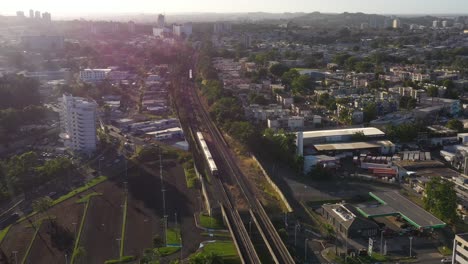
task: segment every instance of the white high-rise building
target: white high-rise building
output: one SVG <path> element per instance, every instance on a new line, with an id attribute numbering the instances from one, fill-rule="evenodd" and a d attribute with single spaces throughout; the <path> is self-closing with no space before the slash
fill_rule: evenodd
<path id="1" fill-rule="evenodd" d="M 60 116 L 62 133 L 60 135 L 64 141 L 65 147 L 70 149 L 75 152 L 90 153 L 96 150 L 97 141 L 96 126 L 96 114 L 97 104 L 80 97 L 74 97 L 70 95 L 63 95 Z"/>
<path id="2" fill-rule="evenodd" d="M 439 28 L 440 26 L 440 21 L 436 20 L 434 20 L 433 23 L 433 28 Z"/>
<path id="3" fill-rule="evenodd" d="M 394 28 L 396 29 L 401 27 L 401 23 L 400 19 L 396 18 L 393 20 L 393 28 Z"/>
<path id="4" fill-rule="evenodd" d="M 192 23 L 185 23 L 182 25 L 174 24 L 173 27 L 173 34 L 177 36 L 181 36 L 184 35 L 187 37 L 189 37 L 192 33 Z"/>

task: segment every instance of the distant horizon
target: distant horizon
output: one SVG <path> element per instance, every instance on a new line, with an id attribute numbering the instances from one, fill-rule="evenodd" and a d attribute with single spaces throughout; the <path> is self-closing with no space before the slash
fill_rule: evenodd
<path id="1" fill-rule="evenodd" d="M 468 16 L 468 12 L 466 13 L 404 13 L 384 13 L 362 12 L 322 12 L 318 11 L 306 12 L 302 11 L 294 12 L 270 12 L 260 11 L 232 12 L 201 11 L 191 12 L 140 12 L 136 11 L 132 12 L 99 12 L 91 11 L 85 14 L 76 14 L 70 13 L 66 14 L 56 13 L 52 13 L 53 17 L 57 18 L 66 19 L 74 19 L 82 17 L 92 17 L 103 16 L 107 17 L 116 16 L 135 16 L 139 15 L 152 16 L 156 16 L 159 14 L 163 14 L 167 16 L 199 15 L 209 14 L 216 15 L 220 15 L 224 14 L 233 15 L 239 15 L 256 14 L 261 13 L 274 15 L 293 14 L 301 14 L 305 15 L 314 13 L 329 14 L 333 14 L 337 15 L 339 14 L 348 13 L 352 14 L 361 13 L 371 15 L 394 16 L 416 17 L 425 16 L 437 16 L 435 17 L 444 16 L 454 17 L 459 16 Z M 12 13 L 4 13 L 0 11 L 0 16 L 16 16 L 16 12 Z M 26 17 L 28 17 L 29 8 L 28 10 L 17 10 L 24 12 Z M 51 13 L 50 11 L 43 11 L 37 10 L 42 13 L 47 12 Z"/>
<path id="2" fill-rule="evenodd" d="M 273 14 L 296 13 L 311 13 L 315 12 L 335 14 L 339 14 L 344 12 L 389 15 L 464 15 L 468 13 L 468 1 L 464 0 L 394 0 L 390 1 L 374 0 L 291 0 L 286 3 L 280 0 L 239 0 L 235 1 L 211 0 L 203 0 L 193 1 L 183 0 L 161 1 L 156 2 L 151 0 L 134 0 L 130 1 L 124 0 L 115 1 L 109 0 L 94 1 L 88 0 L 82 0 L 78 2 L 72 2 L 56 0 L 18 0 L 2 3 L 1 15 L 15 15 L 17 11 L 23 11 L 27 16 L 30 9 L 50 13 L 56 17 L 76 17 L 104 15 L 133 14 L 153 14 L 164 13 L 168 15 L 183 15 L 212 13 L 218 14 L 268 13 Z M 467 10 L 461 13 L 460 10 Z"/>

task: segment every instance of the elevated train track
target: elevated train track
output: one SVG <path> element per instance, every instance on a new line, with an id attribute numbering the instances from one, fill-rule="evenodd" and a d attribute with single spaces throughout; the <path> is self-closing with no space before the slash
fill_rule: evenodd
<path id="1" fill-rule="evenodd" d="M 194 99 L 193 110 L 196 111 L 211 137 L 215 148 L 221 159 L 220 159 L 224 166 L 222 166 L 231 179 L 238 186 L 246 200 L 250 209 L 250 212 L 259 231 L 262 235 L 264 241 L 275 263 L 288 264 L 296 263 L 295 262 L 279 235 L 265 211 L 263 207 L 255 195 L 254 188 L 255 188 L 242 172 L 238 166 L 229 146 L 226 142 L 222 134 L 213 122 L 204 107 L 192 84 L 188 84 L 186 92 L 191 94 L 191 97 Z M 223 174 L 219 173 L 220 177 L 216 179 L 216 183 L 225 193 L 223 181 L 227 180 Z M 227 195 L 223 198 L 229 201 L 229 209 L 234 212 L 233 215 L 238 215 L 237 210 L 232 206 L 232 202 Z M 240 218 L 235 221 L 241 221 L 238 224 L 239 232 L 246 233 L 245 227 Z M 241 237 L 248 246 L 252 244 L 250 237 L 248 235 Z M 249 263 L 257 263 L 251 262 L 246 260 Z"/>

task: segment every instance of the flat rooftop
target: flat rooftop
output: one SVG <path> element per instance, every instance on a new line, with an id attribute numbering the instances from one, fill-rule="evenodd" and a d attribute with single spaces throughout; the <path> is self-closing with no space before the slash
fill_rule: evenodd
<path id="1" fill-rule="evenodd" d="M 359 207 L 358 211 L 368 218 L 381 217 L 391 215 L 401 215 L 404 219 L 417 228 L 440 228 L 446 226 L 446 223 L 445 223 L 433 215 L 409 200 L 395 191 L 389 191 L 387 192 L 369 192 L 369 194 L 381 204 L 380 206 L 370 207 Z"/>
<path id="2" fill-rule="evenodd" d="M 344 129 L 328 130 L 310 131 L 306 131 L 302 132 L 303 134 L 303 139 L 310 138 L 328 137 L 341 136 L 350 136 L 355 134 L 359 132 L 361 132 L 366 136 L 370 137 L 374 137 L 385 136 L 384 132 L 376 128 L 370 127 L 366 127 L 368 128 L 356 128 Z"/>
<path id="3" fill-rule="evenodd" d="M 342 150 L 349 150 L 362 149 L 379 148 L 382 146 L 380 145 L 375 143 L 367 142 L 354 142 L 350 143 L 345 143 L 325 144 L 318 144 L 314 145 L 314 148 L 318 151 L 323 151 Z"/>

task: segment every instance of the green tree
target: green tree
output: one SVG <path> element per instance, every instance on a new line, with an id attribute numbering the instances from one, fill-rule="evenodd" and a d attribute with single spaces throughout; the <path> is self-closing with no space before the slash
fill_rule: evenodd
<path id="1" fill-rule="evenodd" d="M 464 123 L 457 119 L 452 119 L 448 121 L 446 125 L 447 128 L 455 130 L 459 132 L 462 132 L 464 128 Z"/>
<path id="2" fill-rule="evenodd" d="M 436 86 L 432 86 L 432 85 L 428 87 L 427 90 L 428 96 L 433 97 L 437 97 L 438 95 L 438 88 Z"/>
<path id="3" fill-rule="evenodd" d="M 313 88 L 313 82 L 310 76 L 308 75 L 301 75 L 293 79 L 292 84 L 291 82 L 292 92 L 295 94 L 304 94 L 312 90 Z"/>
<path id="4" fill-rule="evenodd" d="M 246 121 L 236 121 L 228 124 L 226 124 L 230 126 L 227 129 L 230 135 L 244 144 L 251 143 L 254 138 L 255 130 L 255 129 L 251 123 Z"/>
<path id="5" fill-rule="evenodd" d="M 282 75 L 281 80 L 283 85 L 287 85 L 290 86 L 292 84 L 293 80 L 300 76 L 299 72 L 295 69 L 290 69 Z"/>
<path id="6" fill-rule="evenodd" d="M 210 113 L 215 119 L 219 124 L 223 124 L 227 122 L 236 120 L 240 120 L 243 112 L 241 106 L 238 102 L 236 98 L 230 97 L 224 97 L 219 100 L 213 104 L 210 110 Z"/>
<path id="7" fill-rule="evenodd" d="M 53 202 L 53 201 L 50 197 L 46 196 L 45 196 L 33 201 L 32 206 L 34 210 L 35 211 L 46 214 L 50 222 L 51 218 L 50 215 L 47 213 L 48 209 L 52 206 Z"/>
<path id="8" fill-rule="evenodd" d="M 269 68 L 270 73 L 276 77 L 279 78 L 286 72 L 289 71 L 290 68 L 284 64 L 278 63 L 273 65 Z"/>
<path id="9" fill-rule="evenodd" d="M 425 195 L 423 198 L 424 208 L 429 211 L 442 220 L 449 223 L 453 223 L 457 221 L 458 217 L 456 212 L 457 204 L 457 197 L 456 192 L 454 188 L 454 183 L 449 181 L 444 180 L 439 177 L 433 177 L 426 185 L 425 191 Z"/>
<path id="10" fill-rule="evenodd" d="M 376 119 L 377 115 L 377 108 L 375 103 L 370 103 L 366 105 L 363 110 L 364 116 L 364 122 L 368 123 L 369 122 L 375 119 Z"/>

